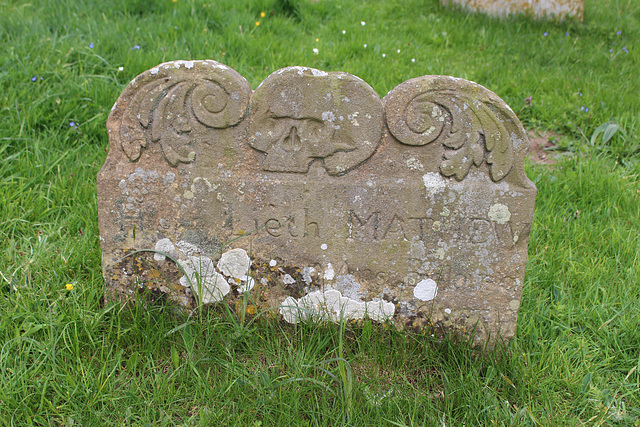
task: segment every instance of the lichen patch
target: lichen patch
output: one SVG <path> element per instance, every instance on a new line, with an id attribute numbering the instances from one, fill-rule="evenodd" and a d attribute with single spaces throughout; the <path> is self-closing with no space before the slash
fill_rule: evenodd
<path id="1" fill-rule="evenodd" d="M 161 239 L 156 242 L 155 249 L 156 251 L 166 253 L 170 253 L 174 251 L 176 246 L 172 243 L 170 239 L 164 238 L 166 239 Z M 155 253 L 153 258 L 157 261 L 165 261 L 166 257 L 164 254 L 159 253 Z"/>
<path id="2" fill-rule="evenodd" d="M 223 253 L 217 265 L 218 269 L 225 275 L 238 279 L 246 275 L 251 264 L 251 260 L 244 249 L 238 248 L 237 249 L 233 249 Z"/>
<path id="3" fill-rule="evenodd" d="M 446 182 L 441 175 L 437 173 L 430 172 L 423 175 L 423 182 L 426 189 L 427 195 L 432 196 L 439 193 L 443 191 L 446 186 Z"/>
<path id="4" fill-rule="evenodd" d="M 280 312 L 288 323 L 297 323 L 313 319 L 328 320 L 336 322 L 342 319 L 361 319 L 367 317 L 375 321 L 383 322 L 392 318 L 395 312 L 395 304 L 379 299 L 374 299 L 368 302 L 357 301 L 343 296 L 339 291 L 333 289 L 325 291 L 313 291 L 298 299 L 288 296 L 280 306 Z"/>
<path id="5" fill-rule="evenodd" d="M 331 263 L 328 263 L 327 267 L 324 272 L 324 274 L 323 276 L 325 280 L 329 280 L 329 281 L 333 280 L 335 273 L 335 272 Z"/>
<path id="6" fill-rule="evenodd" d="M 434 280 L 430 279 L 426 279 L 419 282 L 415 287 L 413 293 L 416 298 L 422 301 L 428 301 L 432 300 L 436 297 L 438 288 L 437 284 Z"/>
<path id="7" fill-rule="evenodd" d="M 511 213 L 506 205 L 497 203 L 490 207 L 489 211 L 488 216 L 490 220 L 499 224 L 505 224 L 509 221 L 511 217 Z"/>
<path id="8" fill-rule="evenodd" d="M 190 287 L 194 293 L 200 298 L 203 304 L 207 304 L 219 302 L 230 292 L 230 286 L 222 275 L 215 270 L 213 262 L 210 258 L 203 256 L 196 257 L 190 255 L 187 260 L 179 260 L 180 265 L 186 274 L 180 279 L 181 286 Z"/>

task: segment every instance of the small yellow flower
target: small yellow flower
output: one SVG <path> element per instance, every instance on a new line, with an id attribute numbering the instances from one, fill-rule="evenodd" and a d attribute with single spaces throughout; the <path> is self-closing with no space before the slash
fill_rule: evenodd
<path id="1" fill-rule="evenodd" d="M 65 285 L 66 289 L 69 291 L 73 290 L 73 286 L 74 288 L 73 284 L 69 283 Z"/>
<path id="2" fill-rule="evenodd" d="M 259 20 L 258 22 L 257 20 L 255 23 L 255 26 L 259 26 L 260 24 Z"/>
<path id="3" fill-rule="evenodd" d="M 319 42 L 319 38 L 316 38 L 315 41 L 318 42 Z"/>
<path id="4" fill-rule="evenodd" d="M 172 0 L 172 2 L 177 2 L 177 0 Z"/>
<path id="5" fill-rule="evenodd" d="M 261 12 L 260 15 L 263 19 L 266 15 L 265 12 Z"/>

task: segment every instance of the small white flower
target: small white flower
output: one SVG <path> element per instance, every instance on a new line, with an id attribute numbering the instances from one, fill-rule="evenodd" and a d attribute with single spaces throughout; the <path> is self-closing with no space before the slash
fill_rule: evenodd
<path id="1" fill-rule="evenodd" d="M 397 50 L 398 55 L 401 51 L 400 49 L 397 49 Z"/>
<path id="2" fill-rule="evenodd" d="M 313 48 L 313 52 L 316 56 L 319 52 L 320 51 L 316 48 Z"/>
<path id="3" fill-rule="evenodd" d="M 413 63 L 415 63 L 415 58 L 412 58 L 411 61 Z"/>
<path id="4" fill-rule="evenodd" d="M 342 30 L 342 33 L 343 35 L 346 34 L 346 30 Z"/>
<path id="5" fill-rule="evenodd" d="M 383 58 L 387 56 L 386 55 L 384 52 L 382 55 Z"/>
<path id="6" fill-rule="evenodd" d="M 366 48 L 367 48 L 367 44 L 364 44 L 363 47 Z"/>
<path id="7" fill-rule="evenodd" d="M 361 25 L 364 26 L 366 25 L 365 21 L 361 21 Z"/>
<path id="8" fill-rule="evenodd" d="M 123 65 L 122 67 L 121 65 L 119 68 L 118 66 L 118 71 L 123 71 L 124 69 Z"/>

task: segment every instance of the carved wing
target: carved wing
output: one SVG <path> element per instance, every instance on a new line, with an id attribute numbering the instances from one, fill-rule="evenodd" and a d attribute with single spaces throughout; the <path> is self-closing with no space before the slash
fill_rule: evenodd
<path id="1" fill-rule="evenodd" d="M 400 84 L 385 97 L 385 111 L 390 132 L 400 142 L 407 145 L 424 145 L 437 141 L 442 144 L 443 148 L 439 169 L 441 174 L 448 177 L 452 176 L 459 181 L 468 174 L 472 166 L 479 167 L 486 162 L 491 179 L 495 182 L 503 180 L 513 169 L 517 157 L 516 148 L 522 149 L 527 136 L 513 111 L 497 96 L 481 86 L 469 81 L 440 76 L 423 76 Z"/>
<path id="2" fill-rule="evenodd" d="M 163 156 L 170 165 L 176 166 L 180 163 L 188 163 L 195 160 L 194 146 L 200 143 L 212 144 L 212 131 L 236 125 L 246 116 L 251 92 L 250 84 L 238 73 L 222 64 L 210 61 L 178 61 L 162 64 L 136 77 L 119 98 L 118 103 L 126 103 L 121 117 L 119 130 L 120 146 L 130 161 L 137 161 L 145 148 L 152 144 L 159 144 Z"/>

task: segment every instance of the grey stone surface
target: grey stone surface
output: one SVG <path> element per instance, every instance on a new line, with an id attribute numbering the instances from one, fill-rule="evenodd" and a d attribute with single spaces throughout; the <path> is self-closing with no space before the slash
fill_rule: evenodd
<path id="1" fill-rule="evenodd" d="M 233 307 L 244 291 L 251 292 L 256 310 L 271 309 L 290 323 L 316 317 L 335 321 L 341 318 L 390 320 L 403 327 L 441 334 L 450 329 L 473 334 L 478 343 L 514 335 L 524 275 L 536 190 L 523 171 L 528 137 L 514 114 L 498 96 L 473 82 L 442 76 L 423 76 L 400 84 L 382 99 L 364 81 L 347 73 L 291 67 L 272 73 L 254 92 L 238 72 L 213 61 L 180 61 L 161 65 L 138 76 L 121 94 L 107 122 L 111 149 L 98 178 L 99 221 L 107 299 L 127 300 L 135 295 L 167 301 L 188 308 L 225 299 Z"/>
<path id="2" fill-rule="evenodd" d="M 501 17 L 509 15 L 526 14 L 531 15 L 537 18 L 549 18 L 564 19 L 568 17 L 572 17 L 582 21 L 584 16 L 584 0 L 440 0 L 445 5 L 454 4 L 475 12 L 482 12 L 491 15 Z"/>

